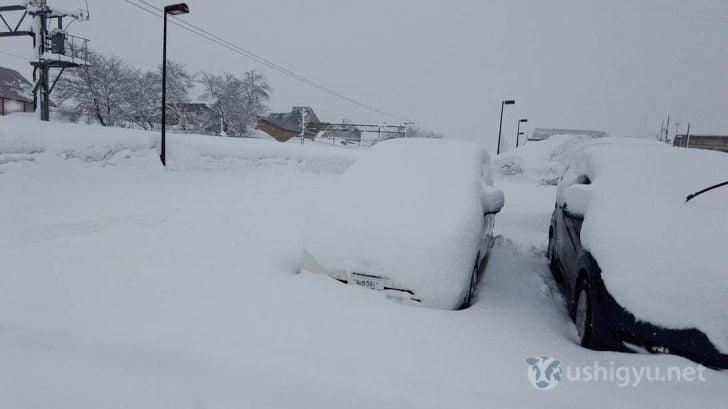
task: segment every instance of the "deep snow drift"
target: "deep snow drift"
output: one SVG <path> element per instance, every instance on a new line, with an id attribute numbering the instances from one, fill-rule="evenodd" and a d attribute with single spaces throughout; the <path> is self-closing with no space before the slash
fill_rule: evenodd
<path id="1" fill-rule="evenodd" d="M 510 150 L 496 157 L 493 163 L 493 167 L 496 174 L 514 180 L 521 179 L 534 181 L 539 184 L 552 185 L 558 184 L 558 179 L 561 175 L 568 160 L 572 154 L 582 149 L 588 143 L 608 143 L 610 138 L 595 138 L 585 135 L 554 135 L 550 138 L 540 141 L 529 141 L 516 149 Z"/>
<path id="2" fill-rule="evenodd" d="M 653 382 L 622 388 L 611 382 L 563 382 L 550 392 L 537 391 L 528 381 L 526 358 L 543 354 L 560 359 L 563 366 L 591 366 L 596 359 L 606 366 L 693 366 L 691 362 L 679 357 L 594 352 L 578 347 L 573 327 L 553 286 L 543 253 L 556 188 L 519 178 L 500 178 L 495 184 L 505 190 L 507 203 L 495 222 L 499 236 L 485 270 L 474 306 L 461 312 L 408 307 L 388 301 L 372 291 L 345 286 L 326 276 L 296 273 L 303 247 L 302 229 L 320 192 L 331 184 L 338 173 L 367 152 L 261 141 L 171 135 L 169 142 L 171 169 L 162 169 L 154 146 L 157 134 L 78 125 L 42 124 L 22 118 L 0 117 L 0 285 L 0 408 L 207 408 L 240 407 L 392 408 L 575 407 L 721 407 L 728 398 L 728 374 L 708 370 L 705 382 Z M 102 160 L 84 161 L 85 153 L 110 144 L 116 134 L 124 147 L 114 155 L 92 154 Z M 183 162 L 179 150 L 189 143 L 194 164 Z"/>

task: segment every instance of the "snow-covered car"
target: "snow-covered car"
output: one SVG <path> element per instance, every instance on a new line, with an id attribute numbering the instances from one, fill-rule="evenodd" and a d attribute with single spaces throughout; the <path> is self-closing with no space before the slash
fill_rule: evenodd
<path id="1" fill-rule="evenodd" d="M 646 351 L 680 355 L 712 367 L 728 368 L 728 188 L 719 184 L 728 178 L 728 154 L 705 150 L 674 148 L 655 143 L 631 143 L 623 142 L 588 146 L 572 157 L 559 183 L 555 209 L 550 224 L 548 253 L 553 274 L 561 284 L 582 345 L 597 350 Z M 716 187 L 688 200 L 690 194 L 712 186 Z"/>
<path id="2" fill-rule="evenodd" d="M 321 197 L 319 203 L 312 212 L 305 236 L 305 249 L 301 266 L 302 271 L 327 274 L 342 282 L 385 292 L 388 298 L 408 303 L 443 309 L 465 308 L 472 302 L 478 280 L 479 271 L 491 248 L 494 217 L 504 204 L 503 192 L 493 186 L 488 153 L 475 143 L 465 141 L 409 138 L 385 141 L 372 148 L 337 180 L 332 189 Z"/>

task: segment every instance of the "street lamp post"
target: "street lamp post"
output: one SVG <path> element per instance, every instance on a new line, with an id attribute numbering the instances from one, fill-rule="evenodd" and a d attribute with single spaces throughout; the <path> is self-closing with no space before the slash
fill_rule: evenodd
<path id="1" fill-rule="evenodd" d="M 501 137 L 502 125 L 503 115 L 504 105 L 510 105 L 515 104 L 515 100 L 503 100 L 502 103 L 500 117 L 499 131 L 498 138 L 498 143 L 496 155 L 500 153 L 501 141 Z"/>
<path id="2" fill-rule="evenodd" d="M 523 123 L 528 122 L 528 120 L 526 119 L 521 119 L 518 121 L 517 128 L 517 133 L 516 148 L 518 148 L 519 144 L 519 136 L 523 134 L 524 133 L 520 131 L 520 124 Z"/>
<path id="3" fill-rule="evenodd" d="M 179 15 L 189 13 L 189 7 L 184 3 L 180 3 L 176 4 L 170 5 L 164 7 L 163 49 L 162 80 L 162 100 L 161 123 L 161 145 L 160 158 L 163 166 L 166 166 L 166 87 L 167 67 L 166 50 L 167 28 L 167 15 Z"/>

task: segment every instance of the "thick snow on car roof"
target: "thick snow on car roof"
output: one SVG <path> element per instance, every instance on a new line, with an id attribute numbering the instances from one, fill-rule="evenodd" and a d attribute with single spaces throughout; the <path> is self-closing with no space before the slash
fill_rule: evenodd
<path id="1" fill-rule="evenodd" d="M 492 183 L 489 172 L 489 156 L 478 144 L 464 141 L 424 139 L 396 139 L 378 144 L 341 176 L 333 190 L 321 197 L 306 233 L 306 250 L 327 270 L 363 273 L 386 277 L 408 285 L 425 305 L 438 308 L 456 308 L 462 300 L 474 265 L 484 225 L 482 192 Z"/>
<path id="2" fill-rule="evenodd" d="M 708 192 L 685 204 L 685 198 L 689 194 L 728 179 L 728 155 L 718 152 L 667 147 L 660 144 L 610 144 L 590 147 L 573 158 L 563 180 L 567 181 L 584 173 L 590 178 L 594 193 L 586 211 L 581 236 L 584 247 L 592 253 L 600 265 L 607 288 L 619 303 L 640 319 L 670 328 L 697 328 L 703 331 L 723 353 L 728 353 L 728 188 Z M 563 186 L 560 186 L 560 201 L 563 197 Z"/>

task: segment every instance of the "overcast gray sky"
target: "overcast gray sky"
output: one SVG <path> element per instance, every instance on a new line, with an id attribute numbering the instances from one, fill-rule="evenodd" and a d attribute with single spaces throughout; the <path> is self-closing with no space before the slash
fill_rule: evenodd
<path id="1" fill-rule="evenodd" d="M 497 136 L 501 99 L 516 98 L 517 104 L 506 108 L 503 134 L 514 139 L 517 118 L 529 118 L 528 131 L 535 127 L 561 127 L 606 130 L 615 136 L 655 134 L 668 112 L 685 126 L 692 121 L 692 132 L 728 134 L 728 0 L 673 1 L 669 0 L 570 1 L 418 0 L 305 0 L 187 0 L 191 10 L 185 19 L 262 56 L 348 96 L 454 137 L 475 140 L 493 150 Z M 401 122 L 343 102 L 171 25 L 169 36 L 169 58 L 185 63 L 193 70 L 240 73 L 254 68 L 267 74 L 274 88 L 272 109 L 285 111 L 293 105 L 311 105 L 323 120 L 337 121 L 344 117 L 359 122 Z M 154 67 L 161 59 L 161 21 L 121 0 L 88 0 L 92 20 L 71 25 L 72 33 L 90 38 L 92 47 Z M 0 50 L 27 55 L 31 46 L 29 39 L 0 39 Z M 29 75 L 29 65 L 20 59 L 0 53 L 0 61 Z M 49 0 L 49 4 L 80 5 L 84 0 Z M 146 0 L 160 6 L 170 2 Z"/>

